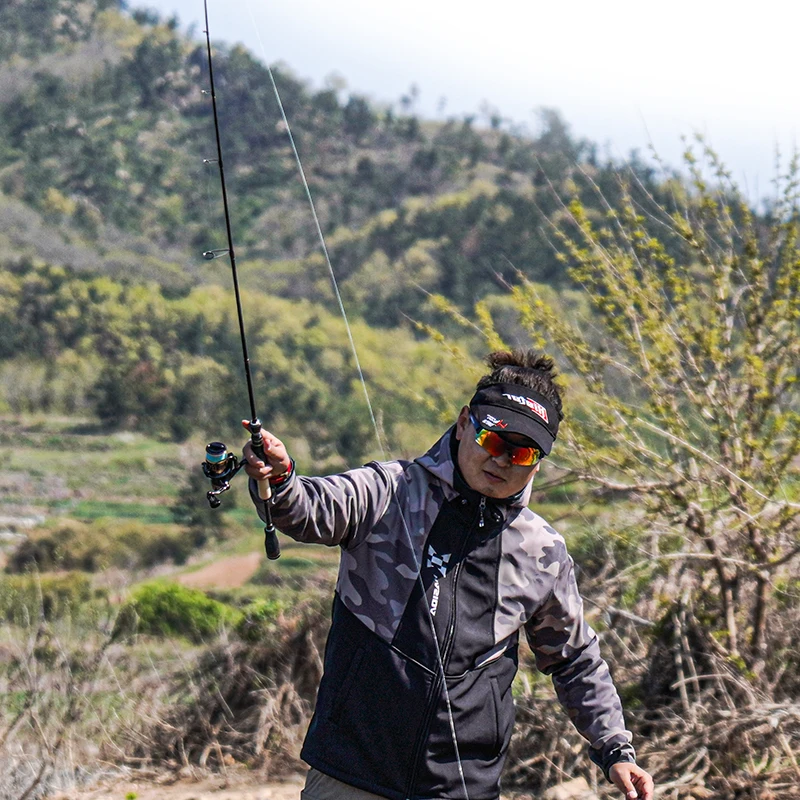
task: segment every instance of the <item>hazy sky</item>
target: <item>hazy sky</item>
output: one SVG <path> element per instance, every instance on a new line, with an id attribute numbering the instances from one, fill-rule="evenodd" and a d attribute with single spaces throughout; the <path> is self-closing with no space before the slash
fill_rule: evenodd
<path id="1" fill-rule="evenodd" d="M 613 156 L 625 157 L 635 147 L 645 155 L 651 142 L 666 161 L 677 165 L 682 149 L 680 136 L 703 132 L 753 199 L 769 194 L 777 145 L 788 157 L 800 129 L 800 71 L 796 56 L 800 4 L 770 0 L 745 4 L 708 0 L 635 0 L 544 2 L 536 0 L 401 0 L 287 0 L 208 0 L 212 39 L 244 43 L 256 56 L 271 63 L 281 60 L 318 89 L 333 72 L 344 78 L 350 91 L 366 94 L 377 102 L 396 103 L 413 83 L 419 87 L 418 113 L 434 118 L 475 113 L 487 102 L 503 115 L 536 131 L 536 107 L 558 107 L 575 135 L 590 138 Z M 184 28 L 196 22 L 196 36 L 202 33 L 203 0 L 131 0 L 131 4 L 154 8 L 165 14 L 177 13 Z"/>

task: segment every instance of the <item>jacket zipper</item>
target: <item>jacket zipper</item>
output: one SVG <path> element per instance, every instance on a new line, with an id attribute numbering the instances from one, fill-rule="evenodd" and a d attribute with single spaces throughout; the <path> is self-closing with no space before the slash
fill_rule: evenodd
<path id="1" fill-rule="evenodd" d="M 471 526 L 463 542 L 453 574 L 452 593 L 452 606 L 451 617 L 446 636 L 440 651 L 441 657 L 441 670 L 437 670 L 424 722 L 416 746 L 410 778 L 405 794 L 407 798 L 411 798 L 413 789 L 416 782 L 424 743 L 427 739 L 431 721 L 436 710 L 438 698 L 445 679 L 445 672 L 454 643 L 457 614 L 457 587 L 465 550 L 472 534 L 473 527 Z M 479 513 L 478 526 L 482 528 L 485 524 L 484 513 L 487 499 L 482 495 L 479 505 Z M 435 629 L 432 625 L 432 636 L 436 636 Z"/>

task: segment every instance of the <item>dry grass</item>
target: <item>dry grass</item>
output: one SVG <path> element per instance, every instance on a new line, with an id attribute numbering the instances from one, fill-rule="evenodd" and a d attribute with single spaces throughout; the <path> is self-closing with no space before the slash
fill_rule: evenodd
<path id="1" fill-rule="evenodd" d="M 7 768 L 0 772 L 0 797 L 27 800 L 99 773 L 107 763 L 137 768 L 213 771 L 225 775 L 241 763 L 269 778 L 300 768 L 298 757 L 322 671 L 322 654 L 329 621 L 330 579 L 322 585 L 310 580 L 297 596 L 306 598 L 258 629 L 256 643 L 247 643 L 224 630 L 213 643 L 196 646 L 169 640 L 138 639 L 109 642 L 114 620 L 100 620 L 89 632 L 76 621 L 35 619 L 27 626 L 7 626 L 0 643 L 0 759 Z M 635 612 L 615 608 L 607 579 L 588 586 L 589 610 L 621 691 L 640 759 L 656 778 L 659 800 L 775 800 L 800 796 L 800 710 L 796 645 L 798 610 L 787 601 L 773 611 L 768 658 L 755 665 L 731 658 L 695 604 L 700 596 L 684 593 L 679 599 L 664 603 L 664 582 L 645 591 Z M 554 785 L 582 775 L 603 799 L 617 796 L 590 763 L 585 746 L 558 705 L 548 681 L 536 678 L 526 655 L 516 689 L 517 723 L 504 780 L 504 790 L 538 796 Z M 662 598 L 657 606 L 654 587 Z"/>
<path id="2" fill-rule="evenodd" d="M 193 665 L 174 677 L 155 713 L 147 716 L 142 724 L 129 731 L 128 761 L 140 764 L 164 764 L 177 768 L 196 766 L 224 770 L 235 763 L 243 763 L 274 775 L 300 768 L 299 751 L 312 712 L 316 689 L 322 674 L 322 653 L 330 615 L 315 601 L 288 618 L 280 617 L 270 640 L 253 646 L 238 642 L 222 642 L 208 650 Z"/>

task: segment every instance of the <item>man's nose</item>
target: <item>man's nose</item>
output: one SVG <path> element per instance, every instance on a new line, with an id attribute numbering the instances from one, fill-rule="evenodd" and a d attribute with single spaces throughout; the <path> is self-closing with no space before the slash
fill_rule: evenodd
<path id="1" fill-rule="evenodd" d="M 502 467 L 508 467 L 512 464 L 510 455 L 508 451 L 504 451 L 501 455 L 492 457 L 495 463 Z"/>

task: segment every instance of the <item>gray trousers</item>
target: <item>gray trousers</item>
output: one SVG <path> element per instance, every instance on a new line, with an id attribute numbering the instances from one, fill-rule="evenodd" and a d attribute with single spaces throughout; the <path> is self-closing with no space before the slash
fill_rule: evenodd
<path id="1" fill-rule="evenodd" d="M 301 800 L 386 800 L 386 798 L 349 785 L 318 771 L 310 767 L 306 780 L 305 786 L 301 793 Z"/>
<path id="2" fill-rule="evenodd" d="M 385 800 L 385 798 L 347 784 L 314 769 L 310 768 L 306 780 L 305 786 L 301 793 L 301 800 Z"/>

